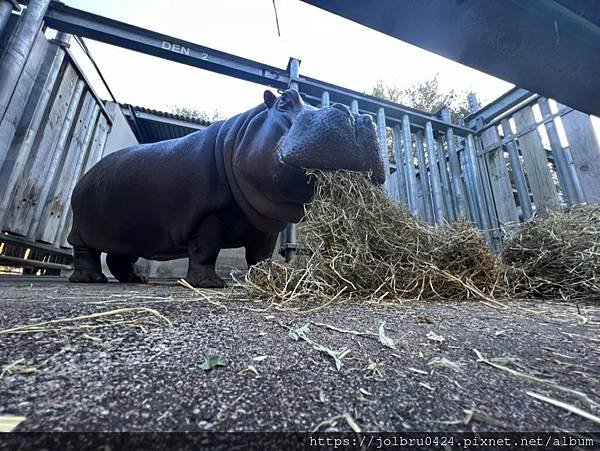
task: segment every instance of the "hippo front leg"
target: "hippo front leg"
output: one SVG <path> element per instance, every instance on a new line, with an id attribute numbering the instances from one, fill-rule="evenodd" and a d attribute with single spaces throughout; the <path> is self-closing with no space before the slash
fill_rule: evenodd
<path id="1" fill-rule="evenodd" d="M 222 288 L 226 287 L 226 283 L 215 273 L 215 264 L 221 248 L 221 228 L 220 220 L 210 218 L 205 220 L 198 232 L 195 239 L 188 245 L 189 256 L 188 273 L 187 271 L 186 281 L 195 287 L 202 288 Z"/>

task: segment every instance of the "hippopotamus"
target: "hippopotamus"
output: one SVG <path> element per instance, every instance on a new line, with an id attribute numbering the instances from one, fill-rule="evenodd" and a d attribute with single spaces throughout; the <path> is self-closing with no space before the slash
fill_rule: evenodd
<path id="1" fill-rule="evenodd" d="M 133 266 L 139 257 L 161 261 L 189 257 L 186 281 L 194 287 L 224 287 L 226 283 L 215 273 L 215 263 L 221 249 L 244 247 L 247 264 L 251 266 L 273 254 L 278 234 L 289 223 L 299 222 L 304 213 L 304 206 L 314 195 L 314 181 L 304 173 L 306 169 L 336 170 L 341 169 L 369 172 L 374 183 L 382 184 L 385 177 L 375 125 L 369 115 L 352 113 L 346 106 L 335 104 L 329 107 L 318 109 L 304 102 L 297 91 L 289 88 L 278 97 L 269 90 L 265 91 L 261 104 L 247 111 L 180 138 L 129 147 L 105 156 L 80 179 L 73 190 L 71 203 L 73 222 L 68 241 L 74 248 L 74 270 L 69 280 L 73 282 L 108 282 L 102 273 L 100 259 L 101 252 L 107 253 L 106 262 L 111 273 L 121 282 L 139 283 L 147 281 Z"/>

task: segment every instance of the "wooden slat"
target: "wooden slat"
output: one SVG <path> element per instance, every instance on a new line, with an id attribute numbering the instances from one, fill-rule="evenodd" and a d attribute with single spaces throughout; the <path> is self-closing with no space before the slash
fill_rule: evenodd
<path id="1" fill-rule="evenodd" d="M 552 115 L 548 99 L 544 98 L 539 98 L 538 103 L 543 119 L 546 121 L 543 125 L 546 131 L 548 138 L 559 180 L 562 193 L 567 205 L 573 205 L 577 200 L 576 193 L 569 166 L 564 149 L 562 147 L 555 122 L 550 119 Z"/>
<path id="2" fill-rule="evenodd" d="M 533 211 L 530 198 L 530 192 L 527 185 L 523 169 L 519 156 L 516 142 L 510 125 L 509 118 L 504 118 L 501 123 L 504 136 L 507 141 L 506 146 L 512 171 L 512 174 L 521 210 L 523 220 L 527 220 L 533 216 Z"/>
<path id="3" fill-rule="evenodd" d="M 46 58 L 50 63 L 47 75 L 43 73 L 38 74 L 43 81 L 43 86 L 39 96 L 29 100 L 34 102 L 32 117 L 28 124 L 21 122 L 23 130 L 19 130 L 12 141 L 8 154 L 0 173 L 0 219 L 0 227 L 4 222 L 16 187 L 21 180 L 22 175 L 34 149 L 34 144 L 38 135 L 44 129 L 48 105 L 51 101 L 54 92 L 58 87 L 57 79 L 62 75 L 63 62 L 65 53 L 62 49 L 53 44 L 48 44 Z"/>
<path id="4" fill-rule="evenodd" d="M 60 224 L 68 208 L 72 186 L 76 180 L 87 154 L 92 135 L 87 133 L 88 129 L 93 129 L 94 124 L 90 124 L 96 105 L 93 95 L 88 91 L 85 96 L 80 112 L 75 122 L 75 127 L 67 147 L 63 165 L 57 173 L 57 179 L 54 190 L 50 192 L 35 234 L 35 239 L 48 243 L 54 243 Z"/>
<path id="5" fill-rule="evenodd" d="M 88 156 L 85 162 L 79 178 L 83 175 L 102 158 L 104 151 L 109 129 L 108 120 L 105 115 L 101 111 L 97 122 Z M 68 208 L 66 220 L 59 239 L 60 246 L 66 248 L 70 247 L 67 238 L 71 228 L 72 220 L 72 210 Z"/>
<path id="6" fill-rule="evenodd" d="M 536 213 L 541 216 L 546 216 L 549 209 L 555 209 L 559 207 L 559 202 L 553 180 L 549 169 L 547 156 L 537 129 L 535 129 L 519 137 L 519 145 L 523 158 L 525 169 L 536 207 Z M 518 132 L 523 131 L 534 124 L 535 121 L 532 109 L 528 106 L 516 112 L 513 116 Z"/>
<path id="7" fill-rule="evenodd" d="M 77 81 L 77 75 L 72 67 L 68 66 L 65 71 L 48 116 L 39 142 L 28 163 L 20 184 L 17 188 L 7 215 L 4 230 L 20 235 L 27 235 L 34 214 L 42 193 L 48 189 L 48 175 L 50 167 L 56 158 L 61 133 Z"/>
<path id="8" fill-rule="evenodd" d="M 561 117 L 569 145 L 569 147 L 581 186 L 587 202 L 600 203 L 600 146 L 592 125 L 590 117 L 586 114 L 574 110 Z"/>
<path id="9" fill-rule="evenodd" d="M 0 126 L 0 165 L 7 160 L 8 152 L 22 117 L 28 104 L 28 100 L 34 88 L 38 72 L 44 62 L 44 56 L 47 46 L 47 42 L 43 34 L 39 33 L 34 42 L 30 53 L 24 65 L 21 75 L 9 102 Z"/>
<path id="10" fill-rule="evenodd" d="M 485 161 L 489 178 L 491 193 L 493 197 L 496 213 L 499 225 L 505 234 L 511 227 L 518 222 L 518 218 L 515 201 L 512 192 L 512 188 L 503 153 L 504 153 L 500 138 L 495 127 L 491 127 L 481 133 L 481 143 L 484 148 L 491 146 L 498 145 L 494 149 L 484 154 Z"/>

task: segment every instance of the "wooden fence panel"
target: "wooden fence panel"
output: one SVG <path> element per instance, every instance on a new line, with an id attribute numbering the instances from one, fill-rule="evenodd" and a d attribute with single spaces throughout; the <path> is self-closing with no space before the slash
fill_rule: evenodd
<path id="1" fill-rule="evenodd" d="M 38 73 L 44 61 L 43 57 L 47 48 L 47 42 L 44 36 L 40 32 L 34 42 L 28 58 L 25 62 L 19 81 L 7 105 L 7 108 L 0 124 L 0 162 L 6 161 L 9 149 L 27 105 L 30 95 L 34 92 L 34 88 Z"/>
<path id="2" fill-rule="evenodd" d="M 99 116 L 94 130 L 89 152 L 80 172 L 76 177 L 77 181 L 95 164 L 104 156 L 105 145 L 109 130 L 109 126 L 106 118 L 102 112 Z M 67 238 L 71 228 L 72 220 L 72 211 L 69 203 L 67 207 L 66 217 L 58 240 L 60 247 L 70 247 Z"/>
<path id="3" fill-rule="evenodd" d="M 25 174 L 13 197 L 11 206 L 9 210 L 7 219 L 4 225 L 4 230 L 20 235 L 27 235 L 39 202 L 43 201 L 42 197 L 49 187 L 47 183 L 50 167 L 57 158 L 59 151 L 58 147 L 62 131 L 77 82 L 77 75 L 71 66 L 67 66 L 49 113 L 41 138 L 34 152 Z"/>
<path id="4" fill-rule="evenodd" d="M 50 192 L 45 204 L 35 235 L 36 239 L 46 243 L 55 244 L 56 236 L 63 216 L 67 210 L 72 188 L 71 182 L 76 179 L 87 153 L 92 135 L 87 133 L 88 128 L 93 128 L 93 124 L 90 124 L 94 111 L 95 101 L 91 92 L 86 93 L 79 116 L 76 122 L 70 142 L 67 148 L 62 167 L 57 170 L 55 186 Z M 89 135 L 89 141 L 85 141 Z"/>
<path id="5" fill-rule="evenodd" d="M 504 153 L 503 147 L 495 127 L 491 127 L 481 133 L 481 141 L 484 149 L 494 146 L 493 150 L 486 150 L 484 157 L 490 183 L 491 193 L 493 198 L 499 225 L 505 231 L 513 225 L 518 222 L 518 218 L 515 201 L 512 192 L 512 188 L 503 153 Z"/>
<path id="6" fill-rule="evenodd" d="M 571 155 L 587 202 L 600 203 L 600 146 L 591 122 L 590 116 L 584 113 L 573 110 L 565 115 L 561 118 L 568 142 Z"/>
<path id="7" fill-rule="evenodd" d="M 547 210 L 552 209 L 556 209 L 560 206 L 553 180 L 549 169 L 547 156 L 537 129 L 534 129 L 526 133 L 519 138 L 519 145 L 523 158 L 525 169 L 536 207 L 537 214 L 543 216 L 547 214 Z M 513 117 L 517 128 L 517 132 L 525 132 L 536 123 L 531 106 L 528 106 L 515 113 Z"/>
<path id="8" fill-rule="evenodd" d="M 37 74 L 42 86 L 39 96 L 35 95 L 30 96 L 29 103 L 27 109 L 31 108 L 31 119 L 27 111 L 27 118 L 21 121 L 12 141 L 5 160 L 1 164 L 0 181 L 0 226 L 2 226 L 13 197 L 14 192 L 19 182 L 32 153 L 36 139 L 43 128 L 42 122 L 46 120 L 47 108 L 53 97 L 57 79 L 62 75 L 63 63 L 65 52 L 56 45 L 50 44 L 45 57 L 49 62 L 48 70 Z"/>

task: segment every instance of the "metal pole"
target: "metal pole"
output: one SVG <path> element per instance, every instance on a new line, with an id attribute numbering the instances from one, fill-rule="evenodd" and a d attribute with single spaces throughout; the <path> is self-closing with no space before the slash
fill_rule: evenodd
<path id="1" fill-rule="evenodd" d="M 486 206 L 484 188 L 480 177 L 480 173 L 476 156 L 473 135 L 468 135 L 465 141 L 466 151 L 466 158 L 471 170 L 471 174 L 473 178 L 474 197 L 476 202 L 476 208 L 478 209 L 480 221 L 480 227 L 486 234 L 491 241 L 489 218 Z"/>
<path id="2" fill-rule="evenodd" d="M 509 119 L 505 118 L 501 122 L 504 138 L 508 140 L 506 146 L 509 156 L 509 161 L 511 165 L 513 177 L 517 191 L 517 194 L 521 208 L 521 212 L 524 220 L 530 219 L 533 215 L 533 212 L 528 188 L 523 170 L 518 153 L 518 151 L 514 137 L 510 125 Z"/>
<path id="3" fill-rule="evenodd" d="M 27 8 L 20 18 L 14 31 L 9 41 L 0 65 L 0 123 L 4 117 L 5 113 L 30 51 L 37 36 L 42 26 L 44 16 L 50 0 L 30 0 Z"/>
<path id="4" fill-rule="evenodd" d="M 417 192 L 414 159 L 414 155 L 412 145 L 410 122 L 408 115 L 403 115 L 402 120 L 402 128 L 404 145 L 406 190 L 408 199 L 408 205 L 410 210 L 413 215 L 418 216 Z"/>
<path id="5" fill-rule="evenodd" d="M 446 131 L 446 142 L 448 150 L 448 155 L 450 171 L 452 178 L 452 188 L 454 195 L 456 209 L 457 219 L 466 219 L 466 213 L 464 196 L 464 192 L 461 180 L 461 169 L 456 147 L 456 143 L 453 130 L 449 127 Z M 449 123 L 451 122 L 449 109 L 445 106 L 440 113 L 443 120 Z"/>
<path id="6" fill-rule="evenodd" d="M 440 175 L 440 182 L 441 180 L 443 198 L 445 206 L 445 211 L 449 222 L 454 222 L 455 220 L 454 208 L 450 183 L 447 167 L 445 154 L 443 145 L 441 141 L 438 139 L 433 142 L 436 148 L 436 152 L 438 157 L 437 161 Z"/>
<path id="7" fill-rule="evenodd" d="M 325 108 L 330 106 L 330 99 L 329 92 L 324 90 L 321 96 L 321 108 Z"/>
<path id="8" fill-rule="evenodd" d="M 286 262 L 290 262 L 296 257 L 297 241 L 297 231 L 296 224 L 290 223 L 282 233 L 282 240 L 284 243 L 284 254 Z M 298 91 L 298 85 L 297 80 L 299 76 L 299 71 L 300 61 L 294 58 L 289 61 L 289 73 L 290 79 L 289 88 Z"/>
<path id="9" fill-rule="evenodd" d="M 415 145 L 417 156 L 419 171 L 419 176 L 421 187 L 423 206 L 423 216 L 420 218 L 431 223 L 434 217 L 432 206 L 431 192 L 430 183 L 423 145 L 423 135 L 420 131 L 415 134 Z"/>
<path id="10" fill-rule="evenodd" d="M 0 38 L 2 38 L 7 25 L 12 13 L 13 9 L 16 9 L 14 4 L 8 0 L 0 0 Z"/>
<path id="11" fill-rule="evenodd" d="M 381 156 L 384 166 L 384 173 L 385 177 L 384 188 L 384 192 L 389 195 L 391 191 L 389 187 L 389 179 L 390 169 L 388 151 L 387 141 L 386 124 L 385 112 L 383 108 L 379 108 L 377 114 L 377 121 L 378 131 L 380 143 L 380 148 Z"/>
<path id="12" fill-rule="evenodd" d="M 392 130 L 393 134 L 393 149 L 396 162 L 396 171 L 398 188 L 399 202 L 404 205 L 408 205 L 405 177 L 404 161 L 404 157 L 402 149 L 401 138 L 402 134 L 399 126 L 395 125 Z"/>
<path id="13" fill-rule="evenodd" d="M 358 101 L 356 100 L 352 100 L 351 103 L 351 109 L 352 113 L 357 114 L 359 114 Z"/>
<path id="14" fill-rule="evenodd" d="M 443 223 L 445 218 L 444 213 L 442 193 L 440 178 L 437 162 L 436 149 L 433 134 L 432 124 L 427 121 L 425 128 L 425 134 L 429 159 L 429 167 L 432 191 L 434 217 L 434 221 L 437 225 Z"/>

